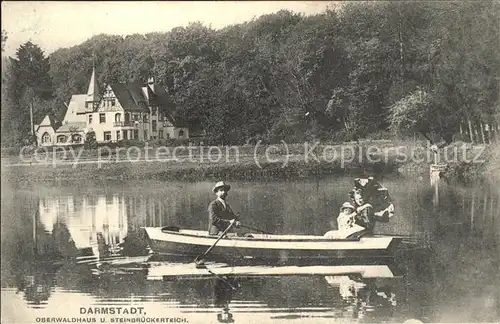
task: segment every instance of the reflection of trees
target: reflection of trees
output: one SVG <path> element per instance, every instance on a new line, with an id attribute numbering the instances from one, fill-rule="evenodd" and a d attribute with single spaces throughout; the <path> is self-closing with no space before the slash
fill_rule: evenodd
<path id="1" fill-rule="evenodd" d="M 55 263 L 51 260 L 46 261 L 25 261 L 18 270 L 16 277 L 17 292 L 24 292 L 24 297 L 29 305 L 37 305 L 44 304 L 44 302 L 48 301 L 51 294 L 51 290 L 55 282 L 55 273 L 60 265 Z"/>
<path id="2" fill-rule="evenodd" d="M 59 253 L 64 257 L 72 257 L 77 255 L 78 251 L 72 238 L 68 228 L 67 228 L 66 224 L 57 222 L 53 225 L 52 236 L 55 243 L 57 247 Z"/>
<path id="3" fill-rule="evenodd" d="M 136 256 L 147 255 L 148 252 L 147 235 L 143 229 L 129 229 L 128 234 L 124 239 L 123 243 L 121 244 L 122 250 L 122 254 L 128 256 Z"/>

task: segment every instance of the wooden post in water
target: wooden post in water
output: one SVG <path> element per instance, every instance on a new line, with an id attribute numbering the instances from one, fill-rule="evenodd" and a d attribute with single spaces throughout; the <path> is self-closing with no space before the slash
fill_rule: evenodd
<path id="1" fill-rule="evenodd" d="M 438 206 L 439 202 L 439 184 L 441 176 L 441 173 L 445 171 L 447 166 L 446 164 L 433 164 L 431 165 L 430 166 L 430 178 L 431 186 L 433 186 L 435 190 L 434 194 L 433 201 L 434 206 Z"/>
<path id="2" fill-rule="evenodd" d="M 469 117 L 467 115 L 467 120 L 469 131 L 469 136 L 472 144 L 474 144 L 474 137 L 473 133 L 472 124 Z"/>
<path id="3" fill-rule="evenodd" d="M 472 194 L 471 212 L 471 216 L 470 220 L 471 226 L 471 231 L 473 230 L 474 226 L 474 217 L 475 201 L 475 191 L 473 191 Z"/>
<path id="4" fill-rule="evenodd" d="M 465 198 L 466 192 L 462 192 L 462 215 L 465 214 L 465 200 L 466 202 Z"/>
<path id="5" fill-rule="evenodd" d="M 34 212 L 33 215 L 33 220 L 32 218 L 33 224 L 33 241 L 34 243 L 33 248 L 33 252 L 36 258 L 38 254 L 37 237 L 36 220 L 37 222 L 36 212 Z"/>
<path id="6" fill-rule="evenodd" d="M 490 217 L 488 217 L 488 220 L 491 221 L 491 224 L 486 224 L 486 227 L 489 228 L 494 228 L 496 214 L 495 216 L 494 211 L 494 203 L 495 197 L 493 192 L 491 193 L 490 206 Z"/>
<path id="7" fill-rule="evenodd" d="M 483 144 L 486 144 L 486 140 L 485 136 L 484 129 L 482 121 L 480 121 L 480 130 Z"/>

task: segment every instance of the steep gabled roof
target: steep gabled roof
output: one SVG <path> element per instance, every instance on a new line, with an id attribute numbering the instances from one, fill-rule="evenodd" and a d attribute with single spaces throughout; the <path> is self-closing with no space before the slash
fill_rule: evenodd
<path id="1" fill-rule="evenodd" d="M 42 126 L 50 126 L 55 130 L 61 126 L 61 122 L 51 113 L 50 113 L 46 115 L 45 115 L 43 119 L 39 122 L 41 123 L 36 124 L 36 127 L 35 132 Z"/>
<path id="2" fill-rule="evenodd" d="M 95 68 L 93 68 L 93 69 L 86 97 L 86 101 L 89 102 L 99 102 L 101 98 L 100 97 L 100 91 L 95 73 Z"/>
<path id="3" fill-rule="evenodd" d="M 68 108 L 66 115 L 67 117 L 68 115 L 69 114 L 83 114 L 86 112 L 85 108 L 85 104 L 87 96 L 86 94 L 78 94 L 76 95 L 72 95 Z"/>
<path id="4" fill-rule="evenodd" d="M 148 91 L 148 96 L 150 105 L 154 105 L 158 106 L 161 113 L 165 114 L 169 122 L 173 124 L 174 126 L 179 127 L 183 126 L 185 123 L 174 115 L 175 109 L 175 104 L 171 97 L 168 93 L 165 88 L 157 84 L 148 84 L 146 87 Z"/>
<path id="5" fill-rule="evenodd" d="M 135 82 L 130 83 L 116 83 L 110 84 L 110 86 L 117 99 L 124 110 L 130 112 L 149 112 L 147 101 L 145 97 L 142 92 L 141 85 Z"/>

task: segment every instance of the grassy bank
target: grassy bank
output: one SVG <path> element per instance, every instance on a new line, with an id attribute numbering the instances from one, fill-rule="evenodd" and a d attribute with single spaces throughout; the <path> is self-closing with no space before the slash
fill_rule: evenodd
<path id="1" fill-rule="evenodd" d="M 495 181 L 500 181 L 500 143 L 495 143 L 481 148 L 481 152 L 475 152 L 475 154 L 465 161 L 457 161 L 453 163 L 449 163 L 443 176 L 450 181 L 453 181 L 463 183 L 470 183 L 485 179 L 489 179 Z"/>
<path id="2" fill-rule="evenodd" d="M 2 178 L 12 183 L 60 180 L 74 181 L 83 180 L 99 181 L 110 179 L 122 180 L 133 179 L 178 180 L 194 181 L 204 179 L 231 179 L 246 180 L 279 178 L 286 179 L 317 177 L 332 174 L 383 174 L 399 172 L 405 174 L 428 174 L 430 164 L 437 162 L 445 162 L 449 165 L 446 177 L 464 182 L 475 180 L 487 172 L 490 161 L 495 160 L 498 145 L 484 148 L 471 146 L 464 143 L 456 143 L 437 155 L 426 149 L 423 143 L 405 142 L 374 141 L 360 143 L 345 143 L 341 145 L 302 144 L 254 147 L 250 146 L 210 148 L 205 147 L 187 148 L 172 148 L 160 159 L 156 158 L 157 148 L 148 148 L 147 155 L 145 150 L 133 149 L 134 155 L 124 150 L 104 154 L 95 150 L 69 153 L 63 153 L 59 151 L 47 152 L 45 156 L 38 156 L 38 163 L 20 163 L 8 166 L 21 160 L 2 161 Z M 225 158 L 213 159 L 210 155 L 210 150 Z M 144 156 L 149 156 L 148 162 Z"/>
<path id="3" fill-rule="evenodd" d="M 396 166 L 389 163 L 349 163 L 342 166 L 338 160 L 330 163 L 324 162 L 306 162 L 298 160 L 288 161 L 281 159 L 274 162 L 260 162 L 258 166 L 253 160 L 240 161 L 239 163 L 199 163 L 185 162 L 181 163 L 173 162 L 145 162 L 123 163 L 110 163 L 102 164 L 99 168 L 97 164 L 59 165 L 55 167 L 48 165 L 41 165 L 6 167 L 2 167 L 2 179 L 11 183 L 47 181 L 58 181 L 62 180 L 71 181 L 94 180 L 92 181 L 111 180 L 148 179 L 163 180 L 179 180 L 194 181 L 204 179 L 249 180 L 262 179 L 287 179 L 316 177 L 331 174 L 359 174 L 366 172 L 372 174 L 396 172 Z"/>

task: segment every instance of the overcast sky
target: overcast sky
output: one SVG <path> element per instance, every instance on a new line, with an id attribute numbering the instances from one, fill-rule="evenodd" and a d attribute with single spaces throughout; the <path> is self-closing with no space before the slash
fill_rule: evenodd
<path id="1" fill-rule="evenodd" d="M 60 2 L 14 1 L 2 1 L 2 8 L 1 19 L 2 29 L 7 31 L 8 38 L 2 55 L 13 56 L 20 44 L 30 41 L 38 45 L 48 54 L 62 47 L 69 47 L 80 44 L 95 35 L 102 33 L 120 35 L 127 35 L 136 33 L 165 32 L 179 26 L 186 26 L 189 22 L 200 21 L 205 25 L 218 29 L 225 26 L 250 20 L 263 14 L 276 12 L 285 9 L 306 14 L 312 14 L 324 11 L 327 7 L 332 5 L 332 1 L 251 1 L 177 2 L 172 1 L 158 2 L 153 1 L 141 2 L 91 2 L 64 1 Z"/>

